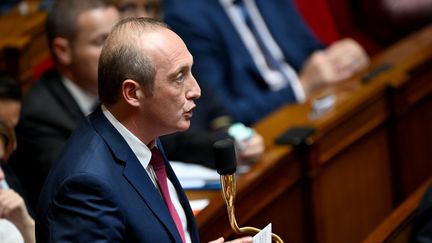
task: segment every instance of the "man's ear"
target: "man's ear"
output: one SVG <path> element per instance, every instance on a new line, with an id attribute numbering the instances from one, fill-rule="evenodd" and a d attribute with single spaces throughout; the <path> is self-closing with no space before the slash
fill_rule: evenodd
<path id="1" fill-rule="evenodd" d="M 142 89 L 138 82 L 135 81 L 130 79 L 128 79 L 123 81 L 122 86 L 122 98 L 129 104 L 134 107 L 138 107 L 140 104 L 140 100 L 145 97 Z"/>
<path id="2" fill-rule="evenodd" d="M 66 39 L 61 37 L 57 37 L 53 39 L 52 46 L 53 51 L 59 63 L 63 64 L 64 65 L 68 65 L 72 63 L 72 51 L 70 42 Z"/>

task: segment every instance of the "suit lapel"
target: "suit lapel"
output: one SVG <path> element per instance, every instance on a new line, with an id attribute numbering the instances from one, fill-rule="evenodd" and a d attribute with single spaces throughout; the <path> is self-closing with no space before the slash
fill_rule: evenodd
<path id="1" fill-rule="evenodd" d="M 135 155 L 121 135 L 107 119 L 103 114 L 100 108 L 89 116 L 90 122 L 94 126 L 96 130 L 103 138 L 117 159 L 125 163 L 123 174 L 126 179 L 135 189 L 154 214 L 167 229 L 176 242 L 182 242 L 181 238 L 178 232 L 175 224 L 171 217 L 170 213 L 159 192 L 156 188 L 145 170 L 140 163 Z"/>
<path id="2" fill-rule="evenodd" d="M 85 117 L 83 113 L 75 100 L 64 85 L 61 76 L 55 71 L 47 73 L 47 88 L 58 101 L 58 102 L 63 108 L 63 110 L 67 110 L 70 118 L 74 120 L 78 123 Z"/>

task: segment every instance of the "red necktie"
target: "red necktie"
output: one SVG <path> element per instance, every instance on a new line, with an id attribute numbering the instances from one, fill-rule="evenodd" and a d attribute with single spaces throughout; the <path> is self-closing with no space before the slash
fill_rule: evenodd
<path id="1" fill-rule="evenodd" d="M 157 178 L 157 182 L 159 189 L 173 219 L 176 225 L 178 231 L 181 237 L 183 242 L 186 242 L 181 220 L 171 200 L 168 188 L 166 171 L 164 159 L 159 151 L 156 147 L 151 148 L 152 156 L 150 162 L 153 167 Z"/>

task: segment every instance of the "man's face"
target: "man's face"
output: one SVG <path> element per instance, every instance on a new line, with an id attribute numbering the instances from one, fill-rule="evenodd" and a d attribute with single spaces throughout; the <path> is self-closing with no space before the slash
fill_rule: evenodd
<path id="1" fill-rule="evenodd" d="M 0 119 L 1 119 L 5 120 L 8 124 L 9 126 L 14 127 L 17 125 L 20 115 L 21 107 L 21 103 L 20 101 L 10 100 L 0 100 Z"/>
<path id="2" fill-rule="evenodd" d="M 193 63 L 193 59 L 182 40 L 172 31 L 166 29 L 157 32 L 149 33 L 143 42 L 144 50 L 149 53 L 155 65 L 156 71 L 153 94 L 151 97 L 145 97 L 143 107 L 143 113 L 144 117 L 156 125 L 160 135 L 168 134 L 179 131 L 183 131 L 189 128 L 192 115 L 192 110 L 195 106 L 194 100 L 200 97 L 201 90 L 191 72 L 191 68 Z"/>
<path id="3" fill-rule="evenodd" d="M 70 66 L 74 81 L 81 87 L 97 96 L 97 71 L 99 58 L 103 44 L 113 26 L 119 21 L 119 12 L 113 7 L 109 7 L 107 8 L 100 8 L 83 12 L 78 18 L 78 25 L 79 31 L 76 38 L 71 45 L 71 54 L 72 62 Z"/>

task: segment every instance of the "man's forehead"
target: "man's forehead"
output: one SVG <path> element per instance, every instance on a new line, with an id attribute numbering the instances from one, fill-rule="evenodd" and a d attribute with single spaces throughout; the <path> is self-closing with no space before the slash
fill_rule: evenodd
<path id="1" fill-rule="evenodd" d="M 182 40 L 173 32 L 165 28 L 164 30 L 148 32 L 149 33 L 143 33 L 139 42 L 138 42 L 144 51 L 155 52 L 155 54 L 167 55 L 174 54 L 179 51 L 185 49 L 186 47 Z"/>

